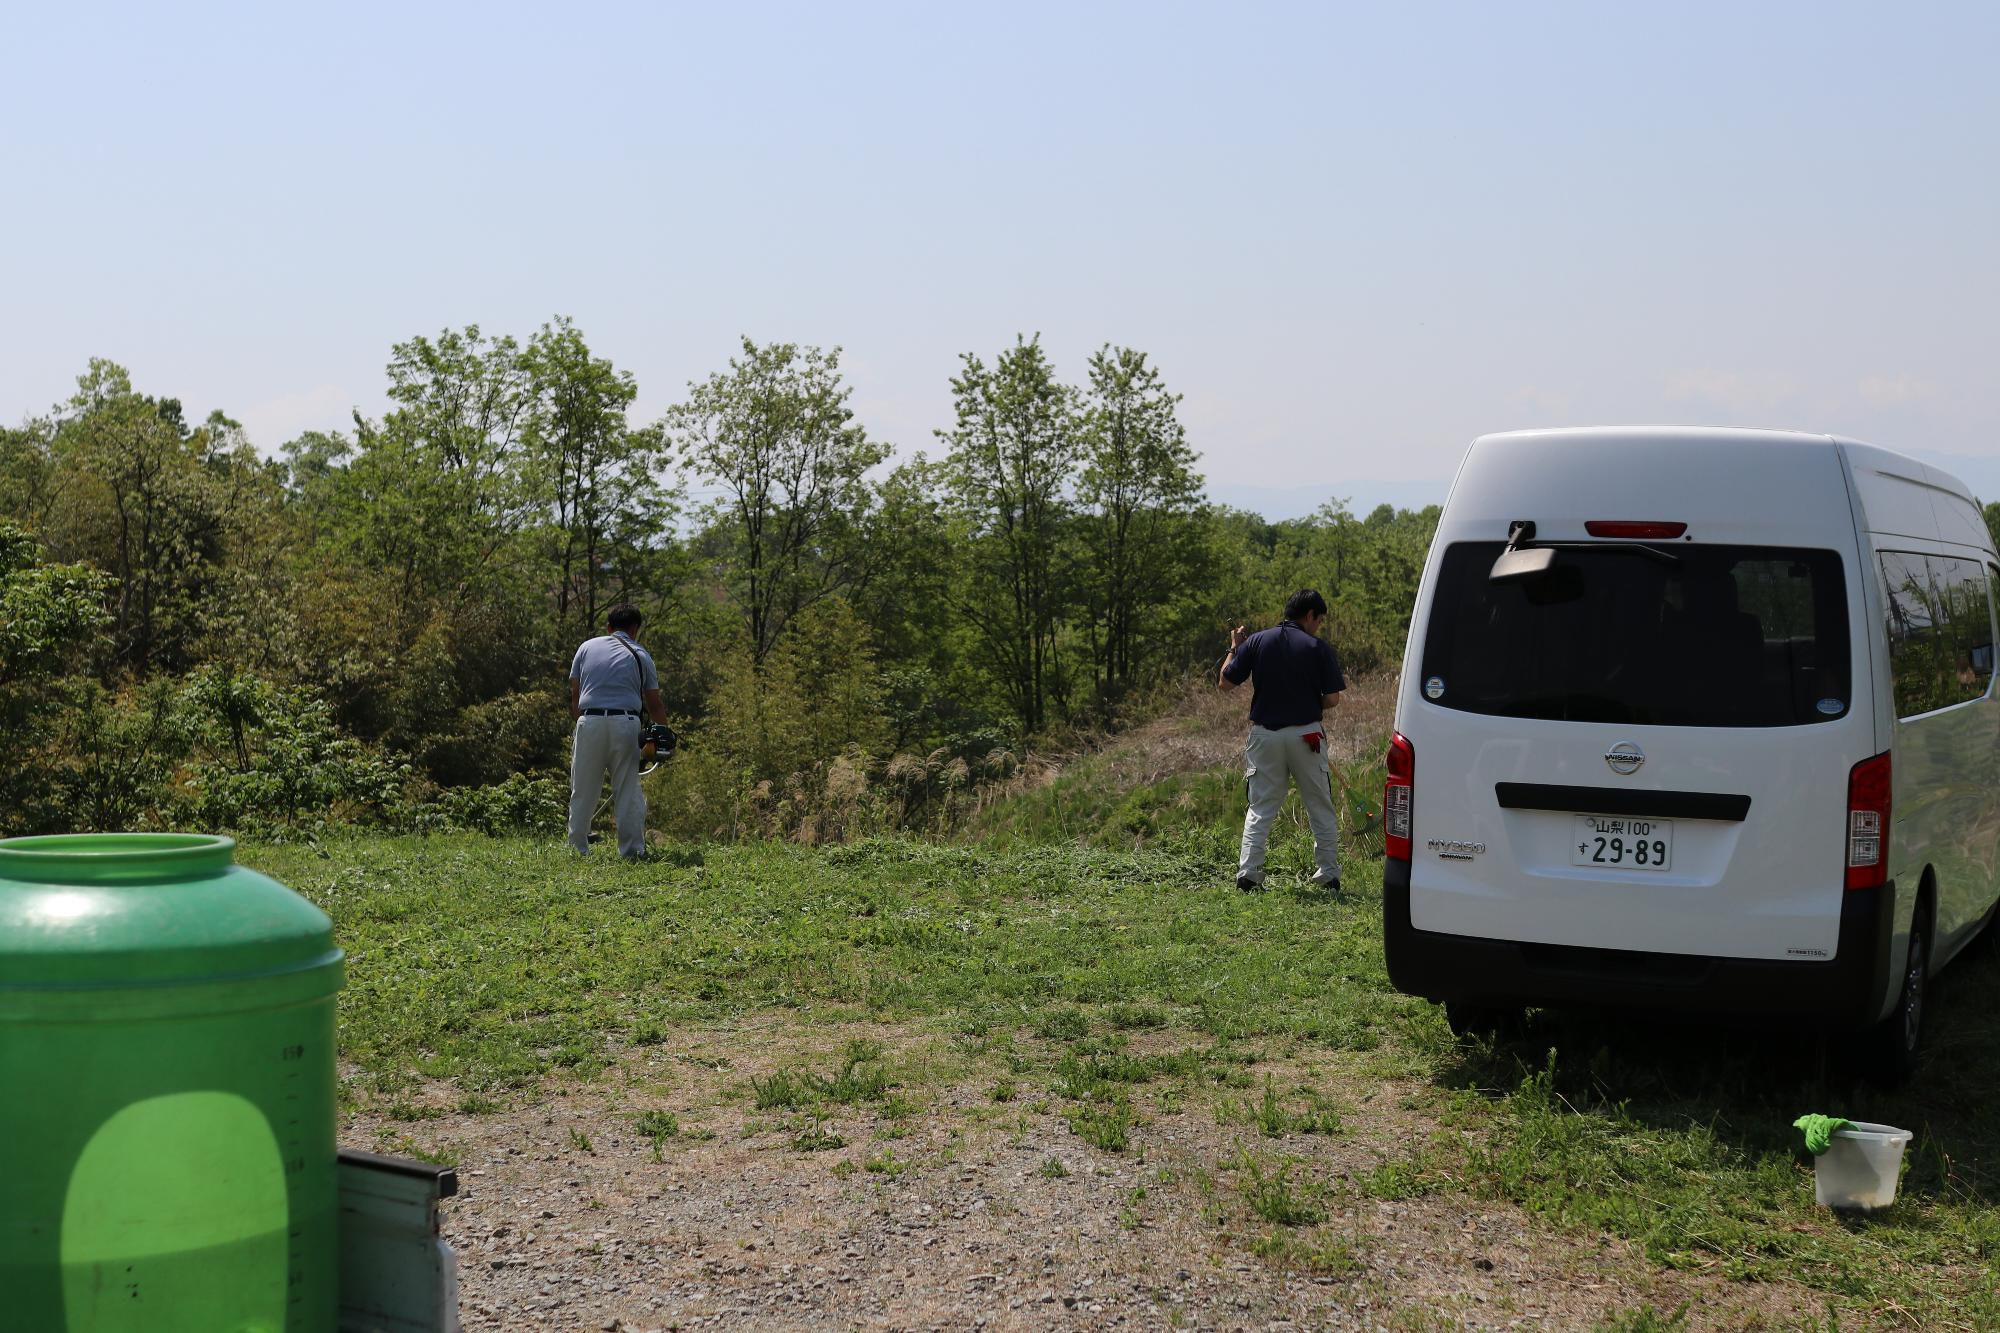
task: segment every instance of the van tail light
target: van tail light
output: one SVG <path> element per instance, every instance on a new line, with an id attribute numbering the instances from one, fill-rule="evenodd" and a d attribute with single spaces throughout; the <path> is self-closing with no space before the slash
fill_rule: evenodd
<path id="1" fill-rule="evenodd" d="M 1850 890 L 1881 887 L 1886 881 L 1891 811 L 1891 756 L 1885 753 L 1854 765 L 1850 773 L 1848 800 L 1845 887 Z"/>
<path id="2" fill-rule="evenodd" d="M 1652 521 L 1622 521 L 1592 520 L 1585 523 L 1586 532 L 1593 537 L 1637 539 L 1674 539 L 1684 535 L 1688 525 L 1684 522 Z"/>
<path id="3" fill-rule="evenodd" d="M 1410 862 L 1412 857 L 1414 750 L 1409 740 L 1398 732 L 1393 734 L 1387 756 L 1384 804 L 1385 854 L 1388 859 Z"/>

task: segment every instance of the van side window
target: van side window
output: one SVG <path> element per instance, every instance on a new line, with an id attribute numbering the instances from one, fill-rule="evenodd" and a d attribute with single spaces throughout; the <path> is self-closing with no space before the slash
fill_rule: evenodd
<path id="1" fill-rule="evenodd" d="M 1888 633 L 1893 694 L 1898 717 L 1905 718 L 1981 698 L 1989 691 L 1994 673 L 1994 629 L 1986 568 L 1973 560 L 1884 551 L 1881 562 L 1888 595 Z"/>
<path id="2" fill-rule="evenodd" d="M 1965 702 L 1983 697 L 1987 693 L 1993 674 L 1993 628 L 1984 567 L 1978 562 L 1956 558 L 1928 556 L 1933 581 L 1940 593 L 1952 652 L 1947 668 L 1951 702 Z"/>
<path id="3" fill-rule="evenodd" d="M 1941 605 L 1926 557 L 1916 553 L 1882 552 L 1880 559 L 1887 599 L 1887 628 L 1893 696 L 1897 717 L 1907 718 L 1956 703 L 1955 689 L 1948 685 L 1951 651 Z"/>

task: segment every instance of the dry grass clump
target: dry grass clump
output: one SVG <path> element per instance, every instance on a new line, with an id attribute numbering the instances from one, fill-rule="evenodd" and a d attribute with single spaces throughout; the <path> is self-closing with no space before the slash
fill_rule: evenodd
<path id="1" fill-rule="evenodd" d="M 1080 760 L 1090 758 L 1093 778 L 1112 791 L 1128 791 L 1179 775 L 1241 767 L 1247 729 L 1248 689 L 1222 692 L 1207 675 L 1185 681 L 1153 719 L 1128 730 L 1086 738 L 1065 751 L 1031 755 L 1012 780 L 982 789 L 980 807 L 1049 785 Z M 1336 766 L 1378 761 L 1393 725 L 1398 676 L 1394 668 L 1351 679 L 1340 704 L 1326 724 L 1330 758 Z"/>
<path id="2" fill-rule="evenodd" d="M 946 749 L 874 758 L 857 745 L 777 778 L 761 777 L 732 766 L 697 737 L 652 790 L 654 827 L 669 837 L 724 841 L 781 839 L 817 846 L 895 831 L 945 836 L 981 824 L 981 815 L 1048 787 L 1088 763 L 1090 786 L 1100 795 L 1124 794 L 1183 775 L 1228 774 L 1241 768 L 1249 694 L 1245 691 L 1222 692 L 1205 676 L 1155 694 L 1131 707 L 1147 719 L 1124 729 L 1070 736 L 1061 746 L 1018 757 L 1006 748 L 969 758 Z M 1379 760 L 1394 715 L 1395 675 L 1383 672 L 1354 679 L 1326 727 L 1330 758 L 1360 788 L 1371 787 L 1364 770 Z"/>

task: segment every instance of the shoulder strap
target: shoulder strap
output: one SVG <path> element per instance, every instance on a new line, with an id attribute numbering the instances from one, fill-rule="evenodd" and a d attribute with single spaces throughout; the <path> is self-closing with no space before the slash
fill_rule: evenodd
<path id="1" fill-rule="evenodd" d="M 644 679 L 644 668 L 637 652 L 630 643 L 616 634 L 607 636 L 626 650 L 628 654 L 633 660 L 638 677 L 638 685 L 642 700 L 645 692 Z"/>

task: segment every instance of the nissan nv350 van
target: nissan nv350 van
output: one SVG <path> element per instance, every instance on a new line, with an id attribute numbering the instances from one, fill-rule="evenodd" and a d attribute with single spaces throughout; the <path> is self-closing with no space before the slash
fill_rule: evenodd
<path id="1" fill-rule="evenodd" d="M 1991 921 L 2000 892 L 2000 702 L 1994 698 L 1996 553 L 1979 508 L 1962 483 L 1915 460 L 1850 440 L 1786 432 L 1696 428 L 1610 428 L 1515 432 L 1476 439 L 1456 476 L 1422 577 L 1401 679 L 1386 795 L 1385 937 L 1389 975 L 1401 991 L 1444 1002 L 1455 1029 L 1489 1025 L 1524 1006 L 1620 1006 L 1690 1013 L 1793 1016 L 1865 1030 L 1879 1075 L 1906 1078 L 1921 1037 L 1928 980 Z"/>

